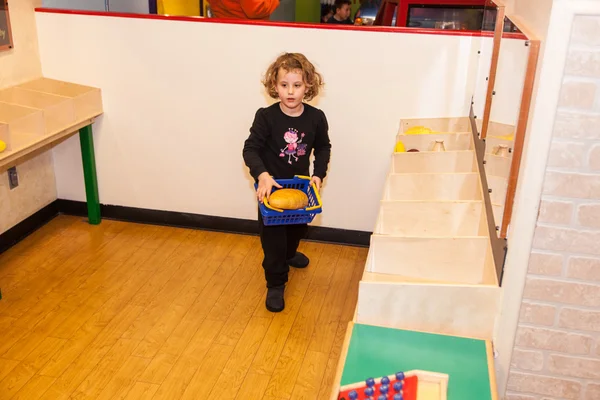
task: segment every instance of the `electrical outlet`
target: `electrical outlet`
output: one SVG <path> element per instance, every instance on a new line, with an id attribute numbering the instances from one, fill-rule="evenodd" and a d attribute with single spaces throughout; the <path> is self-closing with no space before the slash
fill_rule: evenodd
<path id="1" fill-rule="evenodd" d="M 12 167 L 7 171 L 9 183 L 9 189 L 12 190 L 17 187 L 18 187 L 19 183 L 18 180 L 18 176 L 17 172 L 16 167 Z"/>

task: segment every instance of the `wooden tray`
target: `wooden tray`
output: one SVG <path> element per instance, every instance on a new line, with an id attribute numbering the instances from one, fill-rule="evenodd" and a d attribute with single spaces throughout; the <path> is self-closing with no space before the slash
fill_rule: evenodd
<path id="1" fill-rule="evenodd" d="M 44 133 L 49 134 L 64 130 L 76 124 L 76 121 L 73 103 L 70 98 L 39 92 L 32 91 L 16 87 L 11 87 L 0 91 L 0 102 L 6 103 L 18 106 L 30 108 L 43 111 L 45 128 Z"/>
<path id="2" fill-rule="evenodd" d="M 72 100 L 75 114 L 75 120 L 80 121 L 86 119 L 92 118 L 103 113 L 101 93 L 100 89 L 83 85 L 46 78 L 41 78 L 16 86 L 20 88 L 64 97 L 68 98 Z"/>

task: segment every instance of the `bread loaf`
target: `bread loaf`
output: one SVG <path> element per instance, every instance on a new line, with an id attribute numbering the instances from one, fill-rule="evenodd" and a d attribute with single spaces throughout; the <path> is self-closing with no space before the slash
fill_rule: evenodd
<path id="1" fill-rule="evenodd" d="M 270 205 L 276 208 L 284 210 L 293 210 L 302 209 L 308 206 L 308 198 L 306 194 L 302 191 L 297 189 L 279 189 L 272 193 L 268 201 Z"/>

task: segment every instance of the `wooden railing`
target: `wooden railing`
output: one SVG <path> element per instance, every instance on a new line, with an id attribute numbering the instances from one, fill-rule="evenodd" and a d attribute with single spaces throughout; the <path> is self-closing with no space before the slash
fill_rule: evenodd
<path id="1" fill-rule="evenodd" d="M 505 37 L 503 33 L 505 16 L 513 22 L 526 38 L 529 49 L 523 88 L 520 98 L 520 106 L 514 134 L 514 142 L 513 151 L 501 224 L 497 227 L 499 238 L 507 239 L 514 206 L 514 201 L 517 188 L 529 117 L 540 49 L 540 41 L 536 36 L 519 17 L 507 12 L 504 0 L 490 0 L 490 4 L 496 7 L 497 14 L 491 63 L 488 81 L 480 139 L 485 141 L 487 137 L 490 123 L 490 118 L 493 102 L 499 55 L 501 43 Z"/>

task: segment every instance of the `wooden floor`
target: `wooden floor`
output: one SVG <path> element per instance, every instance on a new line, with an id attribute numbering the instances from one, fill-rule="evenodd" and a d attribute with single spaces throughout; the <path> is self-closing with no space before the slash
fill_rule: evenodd
<path id="1" fill-rule="evenodd" d="M 264 306 L 266 290 L 261 264 L 262 251 L 257 237 L 123 223 L 105 220 L 98 226 L 90 226 L 84 219 L 60 216 L 0 257 L 0 287 L 4 296 L 0 303 L 0 399 L 53 400 L 76 399 L 324 399 L 328 397 L 347 323 L 353 316 L 359 280 L 363 270 L 367 249 L 303 242 L 301 248 L 311 259 L 311 264 L 306 270 L 292 270 L 286 293 L 286 309 L 280 314 L 269 313 Z"/>

